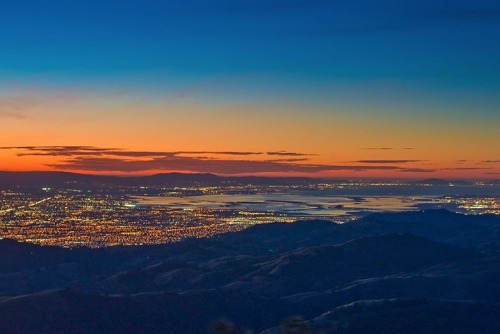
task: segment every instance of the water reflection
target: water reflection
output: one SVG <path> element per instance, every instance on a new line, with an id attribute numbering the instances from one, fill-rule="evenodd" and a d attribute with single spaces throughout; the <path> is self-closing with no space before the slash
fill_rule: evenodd
<path id="1" fill-rule="evenodd" d="M 297 190 L 282 192 L 272 192 L 240 194 L 227 193 L 180 197 L 164 196 L 140 196 L 134 197 L 135 203 L 140 206 L 160 206 L 173 209 L 242 210 L 248 212 L 261 212 L 278 213 L 290 216 L 352 217 L 359 216 L 372 212 L 385 211 L 405 211 L 438 208 L 445 208 L 452 211 L 466 213 L 487 213 L 498 208 L 498 189 L 488 189 L 473 187 L 393 187 L 386 189 L 382 187 L 365 187 L 345 189 L 310 190 Z M 481 204 L 476 203 L 480 200 Z"/>

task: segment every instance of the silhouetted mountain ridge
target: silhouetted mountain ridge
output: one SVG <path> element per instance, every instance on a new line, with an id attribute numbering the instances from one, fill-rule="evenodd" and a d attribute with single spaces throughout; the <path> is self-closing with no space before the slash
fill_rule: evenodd
<path id="1" fill-rule="evenodd" d="M 112 186 L 173 186 L 204 186 L 230 184 L 235 184 L 239 185 L 252 184 L 256 185 L 263 184 L 289 185 L 290 184 L 308 184 L 312 183 L 314 179 L 303 177 L 260 177 L 256 176 L 236 177 L 221 176 L 208 173 L 163 173 L 146 176 L 118 176 L 100 175 L 82 174 L 67 172 L 42 171 L 40 172 L 14 172 L 0 171 L 0 187 L 27 188 L 54 187 L 62 187 L 77 186 L 81 187 Z"/>
<path id="2" fill-rule="evenodd" d="M 65 249 L 57 247 L 45 247 L 0 239 L 0 330 L 4 333 L 45 333 L 104 333 L 112 331 L 162 333 L 208 333 L 207 324 L 223 316 L 241 326 L 259 331 L 275 327 L 287 316 L 301 314 L 308 319 L 311 327 L 335 333 L 342 329 L 345 333 L 376 332 L 379 325 L 387 332 L 414 333 L 413 328 L 405 328 L 403 324 L 418 323 L 417 330 L 428 333 L 460 333 L 459 327 L 471 330 L 473 322 L 482 321 L 479 332 L 494 333 L 491 328 L 500 328 L 500 320 L 496 315 L 500 301 L 500 255 L 498 245 L 499 216 L 466 216 L 438 210 L 418 212 L 375 214 L 344 224 L 316 220 L 291 223 L 273 223 L 254 226 L 242 231 L 205 239 L 189 239 L 172 244 L 96 249 Z M 395 319 L 391 325 L 380 323 L 379 319 Z M 440 319 L 434 326 L 432 319 Z"/>

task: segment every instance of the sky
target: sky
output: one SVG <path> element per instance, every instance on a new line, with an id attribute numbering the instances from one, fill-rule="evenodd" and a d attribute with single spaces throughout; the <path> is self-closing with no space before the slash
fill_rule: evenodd
<path id="1" fill-rule="evenodd" d="M 323 177 L 444 178 L 500 179 L 500 1 L 390 0 L 272 0 L 92 1 L 67 0 L 25 1 L 2 1 L 0 15 L 0 170 L 13 171 L 51 170 L 98 174 L 143 175 L 165 172 L 213 173 L 227 175 L 319 176 Z"/>

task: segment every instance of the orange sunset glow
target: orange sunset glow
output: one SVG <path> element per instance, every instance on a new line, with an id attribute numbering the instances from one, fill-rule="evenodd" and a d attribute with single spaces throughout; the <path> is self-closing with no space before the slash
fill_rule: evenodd
<path id="1" fill-rule="evenodd" d="M 472 121 L 465 117 L 448 123 L 439 115 L 429 115 L 423 120 L 417 114 L 403 117 L 381 110 L 375 113 L 366 105 L 363 109 L 346 112 L 340 108 L 288 103 L 231 105 L 217 103 L 204 105 L 201 101 L 179 101 L 169 104 L 161 100 L 146 101 L 143 97 L 132 99 L 126 95 L 95 96 L 81 93 L 46 92 L 46 97 L 25 101 L 26 97 L 22 96 L 4 102 L 0 116 L 3 128 L 0 168 L 7 171 L 66 171 L 95 174 L 140 175 L 178 171 L 192 173 L 204 172 L 225 175 L 268 175 L 291 176 L 416 178 L 423 177 L 494 178 L 500 171 L 500 161 L 495 159 L 500 136 L 494 119 Z"/>

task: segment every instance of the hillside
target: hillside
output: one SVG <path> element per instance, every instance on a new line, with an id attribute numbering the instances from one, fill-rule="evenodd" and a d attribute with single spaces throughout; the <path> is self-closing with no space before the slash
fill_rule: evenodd
<path id="1" fill-rule="evenodd" d="M 0 239 L 0 332 L 5 333 L 63 333 L 106 333 L 112 331 L 128 333 L 209 333 L 211 323 L 221 318 L 230 319 L 242 331 L 246 328 L 267 333 L 277 332 L 281 322 L 289 316 L 298 314 L 307 319 L 307 326 L 328 333 L 359 333 L 383 331 L 389 333 L 452 333 L 469 332 L 473 323 L 481 322 L 475 333 L 496 333 L 500 326 L 500 319 L 496 316 L 500 301 L 500 256 L 498 247 L 500 218 L 493 216 L 465 216 L 439 210 L 390 214 L 376 214 L 340 225 L 325 221 L 302 221 L 290 224 L 275 223 L 255 226 L 242 231 L 207 239 L 190 239 L 173 244 L 98 249 L 45 247 Z M 381 325 L 380 319 L 389 319 Z"/>

